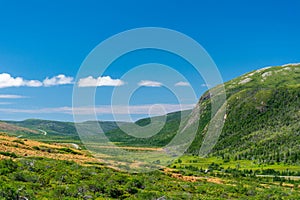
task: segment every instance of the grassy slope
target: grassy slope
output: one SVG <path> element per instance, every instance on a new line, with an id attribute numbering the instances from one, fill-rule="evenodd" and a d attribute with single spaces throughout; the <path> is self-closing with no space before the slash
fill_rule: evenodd
<path id="1" fill-rule="evenodd" d="M 176 173 L 169 172 L 168 174 L 158 171 L 145 174 L 129 174 L 116 171 L 100 166 L 81 166 L 73 162 L 48 159 L 26 158 L 13 162 L 9 160 L 0 160 L 0 199 L 11 200 L 15 199 L 19 196 L 25 197 L 31 199 L 129 199 L 157 199 L 162 197 L 164 199 L 212 199 L 210 200 L 222 199 L 297 199 L 299 193 L 297 189 L 290 188 L 289 186 L 279 186 L 279 184 L 274 184 L 262 179 L 254 181 L 248 178 L 237 178 L 233 179 L 227 178 L 209 178 L 197 179 L 197 181 L 187 181 L 186 176 L 181 176 Z"/>
<path id="2" fill-rule="evenodd" d="M 235 79 L 225 84 L 227 95 L 227 103 L 226 120 L 219 141 L 211 154 L 224 157 L 229 156 L 235 159 L 257 159 L 263 162 L 287 162 L 294 163 L 299 161 L 300 157 L 299 140 L 300 142 L 300 126 L 299 122 L 300 116 L 300 65 L 293 66 L 275 67 L 255 71 Z M 202 136 L 206 133 L 205 126 L 209 123 L 210 109 L 210 99 L 204 99 L 202 98 L 199 103 L 201 108 L 206 108 L 201 111 L 201 119 L 197 137 L 191 146 L 188 152 L 197 154 L 202 141 Z M 250 81 L 245 84 L 245 80 Z"/>
<path id="3" fill-rule="evenodd" d="M 34 134 L 34 135 L 29 132 L 22 133 L 5 130 L 3 130 L 13 135 L 21 135 L 23 136 L 21 137 L 34 139 L 42 141 L 50 141 L 48 142 L 55 141 L 70 142 L 79 143 L 79 138 L 76 132 L 76 130 L 74 124 L 69 122 L 62 122 L 46 120 L 30 119 L 22 121 L 6 121 L 6 123 L 11 124 L 15 126 L 22 127 L 36 131 L 39 134 Z M 45 132 L 47 132 L 47 135 L 44 135 Z"/>
<path id="4" fill-rule="evenodd" d="M 18 134 L 24 133 L 37 134 L 40 132 L 31 129 L 17 126 L 9 123 L 3 122 L 0 121 L 0 131 L 5 131 L 15 133 L 20 133 Z"/>
<path id="5" fill-rule="evenodd" d="M 91 157 L 87 151 L 83 150 L 76 149 L 66 144 L 49 144 L 27 139 L 22 139 L 9 136 L 3 133 L 0 133 L 0 159 L 4 159 L 13 158 L 15 159 L 25 157 L 40 157 L 64 160 L 74 161 L 78 163 L 83 164 L 89 162 L 98 162 L 98 160 Z"/>
<path id="6" fill-rule="evenodd" d="M 153 136 L 149 138 L 137 138 L 133 136 L 128 135 L 128 134 L 123 132 L 121 129 L 117 129 L 110 131 L 106 132 L 106 136 L 113 142 L 117 142 L 119 145 L 124 146 L 142 146 L 157 147 L 164 146 L 170 142 L 170 141 L 176 134 L 180 124 L 181 116 L 184 120 L 191 112 L 191 110 L 186 110 L 186 111 L 170 113 L 166 115 L 166 122 L 162 129 L 156 134 Z M 135 124 L 141 127 L 149 124 L 151 120 L 151 118 L 146 118 L 144 119 L 138 120 Z M 153 120 L 161 121 L 165 118 L 161 116 L 157 116 L 159 117 L 153 117 Z M 132 124 L 128 124 L 124 126 L 126 126 L 130 127 L 131 125 Z M 130 129 L 134 132 L 136 130 L 132 129 Z"/>
<path id="7" fill-rule="evenodd" d="M 0 130 L 7 132 L 11 135 L 17 136 L 22 135 L 23 138 L 29 138 L 41 141 L 50 142 L 66 142 L 81 143 L 74 123 L 70 122 L 64 122 L 47 120 L 31 119 L 21 121 L 10 121 L 0 122 L 0 123 L 9 125 L 9 127 L 15 127 L 14 129 L 10 128 L 4 127 Z M 107 131 L 115 129 L 118 127 L 116 123 L 107 121 L 108 122 L 98 122 L 103 130 L 103 131 Z M 90 123 L 96 123 L 88 121 L 86 122 L 78 123 L 82 126 L 88 127 Z M 119 122 L 119 124 L 127 124 L 125 123 Z M 47 132 L 47 135 L 44 135 L 44 132 Z M 97 134 L 96 132 L 93 134 Z"/>

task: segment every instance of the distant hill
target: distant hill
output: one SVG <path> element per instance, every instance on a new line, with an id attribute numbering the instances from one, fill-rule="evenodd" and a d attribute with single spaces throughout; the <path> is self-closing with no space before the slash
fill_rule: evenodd
<path id="1" fill-rule="evenodd" d="M 80 143 L 80 139 L 75 126 L 74 122 L 65 122 L 48 120 L 32 119 L 28 119 L 23 121 L 4 121 L 0 122 L 0 131 L 6 132 L 11 135 L 43 141 L 50 142 L 71 142 Z M 89 127 L 89 124 L 94 123 L 99 123 L 103 131 L 109 131 L 117 128 L 118 126 L 116 122 L 104 121 L 97 122 L 89 121 L 85 122 L 79 123 L 82 127 L 83 126 Z M 118 124 L 127 124 L 124 122 L 118 122 Z M 97 135 L 97 132 L 93 133 Z"/>
<path id="2" fill-rule="evenodd" d="M 1 122 L 0 120 L 0 131 L 12 132 L 18 134 L 16 133 L 20 134 L 25 133 L 38 134 L 38 131 L 27 128 L 21 127 L 11 124 L 5 122 Z"/>
<path id="3" fill-rule="evenodd" d="M 106 136 L 113 142 L 117 142 L 120 146 L 146 146 L 157 147 L 164 146 L 169 143 L 172 139 L 177 133 L 180 124 L 181 118 L 183 122 L 191 112 L 191 110 L 184 110 L 186 111 L 181 111 L 170 113 L 165 116 L 160 116 L 149 118 L 145 118 L 137 121 L 133 124 L 127 124 L 123 125 L 123 127 L 106 132 Z M 138 138 L 128 134 L 123 131 L 124 129 L 134 133 L 138 134 L 135 125 L 141 127 L 146 126 L 151 123 L 154 123 L 154 128 L 148 132 L 154 131 L 156 134 L 151 137 L 147 138 Z M 159 125 L 164 124 L 159 132 L 155 132 L 155 126 L 161 126 Z"/>

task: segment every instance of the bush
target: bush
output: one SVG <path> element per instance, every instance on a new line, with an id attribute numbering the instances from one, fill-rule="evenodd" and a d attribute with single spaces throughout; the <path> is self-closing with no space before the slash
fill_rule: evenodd
<path id="1" fill-rule="evenodd" d="M 13 140 L 13 142 L 21 144 L 25 145 L 23 144 L 25 144 L 23 140 Z"/>
<path id="2" fill-rule="evenodd" d="M 63 147 L 64 148 L 60 148 L 59 151 L 73 154 L 78 155 L 83 155 L 81 153 L 73 150 L 69 148 Z"/>
<path id="3" fill-rule="evenodd" d="M 0 152 L 0 155 L 2 155 L 13 158 L 18 158 L 18 157 L 13 151 L 12 153 L 8 152 Z"/>

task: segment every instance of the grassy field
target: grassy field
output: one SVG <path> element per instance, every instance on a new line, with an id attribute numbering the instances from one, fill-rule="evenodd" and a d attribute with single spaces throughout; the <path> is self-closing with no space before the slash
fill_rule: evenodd
<path id="1" fill-rule="evenodd" d="M 244 160 L 233 160 L 225 161 L 220 157 L 215 157 L 203 158 L 196 156 L 183 155 L 179 160 L 181 161 L 175 161 L 175 164 L 172 164 L 172 167 L 176 166 L 177 167 L 192 166 L 205 169 L 209 168 L 209 167 L 212 163 L 217 164 L 224 168 L 224 169 L 231 168 L 236 168 L 240 170 L 260 170 L 273 169 L 277 171 L 284 171 L 288 170 L 293 171 L 299 171 L 300 173 L 300 164 L 293 164 L 295 165 L 281 163 L 269 164 L 259 164 L 258 161 Z"/>
<path id="2" fill-rule="evenodd" d="M 202 158 L 186 155 L 176 160 L 170 165 L 148 173 L 130 173 L 120 171 L 122 163 L 118 162 L 119 158 L 107 158 L 102 155 L 102 160 L 92 157 L 88 151 L 81 149 L 76 149 L 71 146 L 60 144 L 51 144 L 8 136 L 0 133 L 0 200 L 14 199 L 24 197 L 31 199 L 153 199 L 161 198 L 166 199 L 288 199 L 294 200 L 300 196 L 300 180 L 280 177 L 281 173 L 289 172 L 289 176 L 296 176 L 299 171 L 299 165 L 276 164 L 272 165 L 260 165 L 254 161 L 241 160 L 237 161 L 224 159 L 216 157 L 208 158 Z M 159 149 L 124 147 L 123 150 L 144 152 L 142 159 L 147 159 L 147 153 L 159 151 Z M 248 171 L 257 169 L 272 170 L 256 172 L 258 176 L 270 172 L 268 177 L 258 177 Z M 164 158 L 160 158 L 160 162 L 164 163 Z M 143 163 L 134 163 L 138 165 Z"/>

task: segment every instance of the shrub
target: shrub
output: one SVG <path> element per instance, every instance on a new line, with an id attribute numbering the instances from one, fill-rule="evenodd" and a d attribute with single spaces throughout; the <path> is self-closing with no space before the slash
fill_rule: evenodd
<path id="1" fill-rule="evenodd" d="M 12 153 L 8 152 L 0 152 L 0 154 L 5 156 L 14 158 L 18 158 L 18 157 L 13 151 Z"/>

